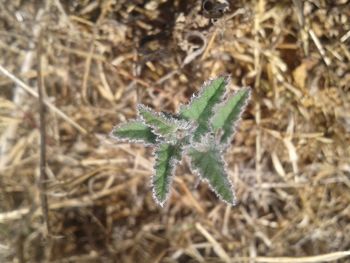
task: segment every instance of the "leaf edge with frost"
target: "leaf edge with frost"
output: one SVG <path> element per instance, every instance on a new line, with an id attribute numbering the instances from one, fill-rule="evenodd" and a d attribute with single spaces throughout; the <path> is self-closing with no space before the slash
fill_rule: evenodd
<path id="1" fill-rule="evenodd" d="M 215 145 L 208 145 L 198 145 L 187 150 L 187 154 L 190 159 L 190 168 L 191 172 L 195 174 L 203 181 L 207 182 L 211 190 L 215 193 L 218 198 L 224 202 L 233 206 L 237 204 L 237 200 L 234 188 L 227 171 L 227 165 L 223 157 L 223 153 L 220 148 L 216 148 Z M 191 153 L 193 150 L 199 152 L 204 157 L 208 157 L 211 151 L 216 150 L 216 152 L 213 152 L 216 156 L 215 162 L 219 164 L 218 167 L 220 171 L 221 169 L 222 174 L 222 178 L 227 181 L 223 183 L 229 192 L 231 196 L 228 198 L 224 196 L 220 193 L 215 185 L 211 182 L 209 177 L 204 175 L 206 171 L 202 171 L 200 167 L 199 167 L 194 164 L 193 153 Z M 216 143 L 213 140 L 212 143 Z M 209 149 L 205 149 L 206 146 Z"/>
<path id="2" fill-rule="evenodd" d="M 241 119 L 242 115 L 245 111 L 248 105 L 251 98 L 252 89 L 249 87 L 244 87 L 230 95 L 228 98 L 221 103 L 217 105 L 215 109 L 215 113 L 210 120 L 211 125 L 214 133 L 219 132 L 223 132 L 220 136 L 219 143 L 224 146 L 222 148 L 227 148 L 232 140 L 235 134 L 237 126 Z M 229 115 L 225 117 L 227 117 L 219 126 L 215 125 L 215 119 L 220 118 L 221 120 L 223 114 L 222 112 L 228 106 L 231 101 L 242 93 L 243 102 L 237 114 L 231 118 L 232 120 L 227 121 L 230 117 L 231 113 L 236 109 L 232 108 Z M 233 107 L 235 107 L 241 101 L 239 100 Z M 225 125 L 228 132 L 223 131 Z M 228 135 L 224 137 L 225 133 Z M 244 98 L 245 93 L 246 97 Z"/>
<path id="3" fill-rule="evenodd" d="M 118 125 L 114 126 L 112 130 L 109 135 L 109 137 L 116 140 L 120 142 L 136 143 L 140 143 L 145 145 L 146 146 L 154 146 L 157 142 L 158 137 L 151 129 L 151 128 L 146 125 L 142 120 L 136 119 L 131 119 L 126 122 L 121 123 Z M 144 133 L 149 135 L 144 138 L 140 137 L 142 136 L 132 138 L 125 136 L 117 135 L 116 132 L 121 129 L 125 126 L 129 125 L 131 124 L 140 124 L 141 123 Z M 139 131 L 142 131 L 142 129 L 139 129 Z M 122 132 L 127 132 L 126 130 Z"/>
<path id="4" fill-rule="evenodd" d="M 175 145 L 164 142 L 158 145 L 154 150 L 153 155 L 155 158 L 155 162 L 153 168 L 153 173 L 151 178 L 152 194 L 154 201 L 162 207 L 163 207 L 165 203 L 168 199 L 170 195 L 170 192 L 173 178 L 175 174 L 177 165 L 181 160 L 183 153 L 183 149 L 178 145 L 179 149 Z M 168 174 L 163 176 L 163 180 L 164 182 L 161 191 L 163 191 L 160 197 L 157 191 L 157 185 L 156 180 L 162 179 L 160 178 L 156 179 L 157 175 L 157 171 L 159 171 L 159 166 L 158 168 L 160 158 L 159 157 L 159 151 L 162 146 L 168 146 L 173 147 L 174 154 L 165 160 L 168 166 L 167 170 Z"/>
<path id="5" fill-rule="evenodd" d="M 191 98 L 189 103 L 185 105 L 180 105 L 180 107 L 178 115 L 182 118 L 193 121 L 197 122 L 197 127 L 196 131 L 193 136 L 195 141 L 199 141 L 201 137 L 211 129 L 210 120 L 214 114 L 214 110 L 216 105 L 220 103 L 220 102 L 227 92 L 227 88 L 230 83 L 231 79 L 230 75 L 221 75 L 221 76 L 208 80 L 202 85 L 198 94 L 193 94 Z"/>

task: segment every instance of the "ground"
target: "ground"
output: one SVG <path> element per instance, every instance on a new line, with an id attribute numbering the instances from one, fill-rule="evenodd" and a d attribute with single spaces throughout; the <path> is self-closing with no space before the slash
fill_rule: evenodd
<path id="1" fill-rule="evenodd" d="M 0 262 L 326 262 L 350 262 L 350 2 L 346 0 L 275 1 L 271 0 L 207 1 L 83 0 L 21 1 L 1 0 L 0 8 Z M 116 142 L 108 136 L 114 125 L 135 117 L 137 103 L 142 103 L 158 111 L 176 112 L 181 103 L 186 103 L 205 81 L 221 74 L 231 74 L 231 91 L 247 86 L 252 87 L 252 97 L 239 125 L 231 146 L 225 155 L 228 171 L 236 192 L 238 204 L 233 207 L 219 200 L 205 182 L 198 183 L 185 159 L 176 171 L 170 198 L 164 208 L 159 207 L 152 198 L 150 183 L 153 167 L 152 149 L 139 145 Z"/>

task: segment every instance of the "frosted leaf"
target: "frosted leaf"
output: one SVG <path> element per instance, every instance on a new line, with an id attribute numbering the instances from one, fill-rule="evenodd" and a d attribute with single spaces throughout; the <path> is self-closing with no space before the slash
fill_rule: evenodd
<path id="1" fill-rule="evenodd" d="M 154 175 L 152 176 L 153 196 L 155 200 L 159 205 L 163 206 L 169 195 L 170 189 L 171 180 L 175 171 L 175 167 L 177 163 L 181 160 L 182 152 L 182 145 L 178 144 L 174 145 L 166 143 L 161 143 L 155 152 L 155 158 Z"/>
<path id="2" fill-rule="evenodd" d="M 188 150 L 188 154 L 191 160 L 191 168 L 192 172 L 197 173 L 202 179 L 207 181 L 212 190 L 216 193 L 219 198 L 228 203 L 232 205 L 236 205 L 236 200 L 232 185 L 229 180 L 228 175 L 225 168 L 225 163 L 222 157 L 222 153 L 218 147 L 216 147 L 215 142 L 212 141 L 209 146 L 204 149 L 191 148 Z"/>
<path id="3" fill-rule="evenodd" d="M 165 136 L 174 133 L 177 129 L 176 123 L 169 118 L 168 118 L 161 113 L 156 112 L 146 106 L 142 104 L 138 104 L 138 112 L 144 122 L 154 130 L 154 132 L 162 136 Z"/>
<path id="4" fill-rule="evenodd" d="M 220 102 L 225 93 L 228 84 L 230 79 L 229 76 L 221 76 L 217 78 L 209 81 L 204 84 L 201 90 L 197 96 L 193 96 L 189 104 L 187 105 L 181 106 L 179 115 L 184 118 L 188 120 L 192 120 L 197 122 L 198 127 L 193 135 L 195 141 L 198 141 L 202 135 L 209 131 L 210 131 L 210 124 L 209 120 L 214 114 L 213 110 L 216 104 Z"/>
<path id="5" fill-rule="evenodd" d="M 250 96 L 250 88 L 242 88 L 234 94 L 228 98 L 225 102 L 221 104 L 216 107 L 214 116 L 211 120 L 212 127 L 214 132 L 220 132 L 220 139 L 219 143 L 225 145 L 229 143 L 234 133 L 236 124 L 240 118 L 241 114 L 245 109 L 249 100 Z"/>
<path id="6" fill-rule="evenodd" d="M 157 140 L 157 135 L 153 133 L 150 127 L 149 127 L 141 121 L 139 120 L 130 120 L 129 122 L 125 123 L 123 123 L 113 128 L 112 132 L 110 134 L 111 137 L 120 141 L 126 141 L 132 143 L 136 143 L 155 144 Z"/>
<path id="7" fill-rule="evenodd" d="M 180 135 L 184 132 L 182 131 L 190 128 L 190 122 L 176 118 L 177 117 L 170 114 L 166 114 L 162 112 L 160 113 L 154 111 L 148 107 L 144 105 L 140 104 L 138 107 L 138 112 L 143 121 L 150 127 L 151 127 L 153 132 L 161 137 L 164 137 L 165 141 L 171 142 L 175 142 L 178 137 L 184 137 Z M 180 133 L 177 131 L 181 131 Z"/>

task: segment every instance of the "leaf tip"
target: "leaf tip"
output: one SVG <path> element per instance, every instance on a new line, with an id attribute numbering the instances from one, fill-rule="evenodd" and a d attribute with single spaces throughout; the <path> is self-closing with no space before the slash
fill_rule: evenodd
<path id="1" fill-rule="evenodd" d="M 108 137 L 121 142 L 126 141 L 128 140 L 125 138 L 121 138 L 123 137 L 118 136 L 118 129 L 120 129 L 120 127 L 121 127 L 123 123 L 122 124 L 116 125 L 114 126 L 108 136 Z"/>
<path id="2" fill-rule="evenodd" d="M 150 108 L 147 106 L 141 103 L 138 103 L 136 107 L 137 115 L 141 117 L 140 118 L 144 121 L 142 115 L 142 111 L 150 111 Z"/>
<path id="3" fill-rule="evenodd" d="M 168 198 L 168 196 L 166 196 L 163 200 L 158 197 L 156 192 L 154 189 L 152 192 L 152 196 L 156 204 L 160 205 L 159 206 L 163 208 Z"/>
<path id="4" fill-rule="evenodd" d="M 227 73 L 226 73 L 219 75 L 218 79 L 219 78 L 222 78 L 225 83 L 228 84 L 230 83 L 231 79 L 231 75 Z"/>

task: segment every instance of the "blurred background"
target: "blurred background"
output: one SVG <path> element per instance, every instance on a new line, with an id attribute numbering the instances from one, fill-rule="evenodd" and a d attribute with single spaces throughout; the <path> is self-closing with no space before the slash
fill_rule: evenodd
<path id="1" fill-rule="evenodd" d="M 181 0 L 165 1 L 125 0 L 50 0 L 46 1 L 0 0 L 0 262 L 350 262 L 350 81 L 350 2 L 346 0 L 296 0 L 292 1 L 268 0 L 243 1 Z M 247 85 L 252 87 L 252 97 L 225 158 L 239 203 L 233 207 L 221 202 L 204 182 L 197 184 L 197 177 L 191 174 L 185 160 L 177 169 L 170 198 L 163 209 L 153 202 L 150 183 L 153 167 L 152 149 L 113 141 L 108 136 L 113 126 L 136 116 L 136 103 L 143 103 L 158 111 L 176 112 L 181 103 L 187 103 L 193 93 L 197 92 L 205 80 L 226 73 L 232 75 L 231 91 Z M 40 146 L 40 139 L 46 143 Z"/>

